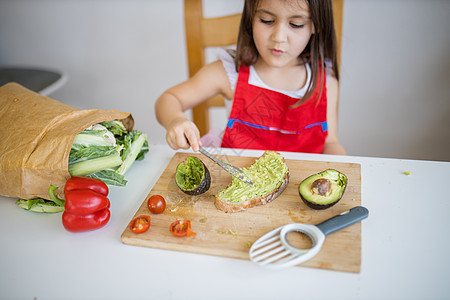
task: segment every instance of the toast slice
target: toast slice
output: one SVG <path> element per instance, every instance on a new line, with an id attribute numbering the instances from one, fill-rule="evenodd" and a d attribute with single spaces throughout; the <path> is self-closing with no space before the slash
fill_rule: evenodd
<path id="1" fill-rule="evenodd" d="M 238 212 L 259 205 L 263 205 L 272 201 L 282 193 L 287 186 L 289 181 L 289 170 L 284 159 L 280 153 L 273 151 L 266 151 L 263 155 L 256 160 L 254 164 L 247 168 L 242 169 L 253 181 L 253 186 L 248 185 L 235 178 L 232 179 L 232 183 L 226 188 L 218 192 L 216 196 L 215 203 L 216 208 L 225 212 Z"/>

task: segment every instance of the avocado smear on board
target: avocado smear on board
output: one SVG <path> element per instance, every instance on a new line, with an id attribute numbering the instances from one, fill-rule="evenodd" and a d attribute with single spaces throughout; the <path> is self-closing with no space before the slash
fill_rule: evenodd
<path id="1" fill-rule="evenodd" d="M 232 184 L 225 189 L 220 191 L 217 196 L 222 199 L 228 202 L 237 203 L 265 196 L 274 191 L 280 186 L 289 171 L 282 155 L 274 151 L 267 151 L 264 155 L 257 159 L 254 164 L 247 168 L 242 168 L 242 171 L 253 181 L 253 187 L 233 177 Z"/>
<path id="2" fill-rule="evenodd" d="M 324 171 L 310 176 L 301 182 L 299 186 L 299 194 L 305 204 L 314 209 L 326 209 L 336 204 L 342 197 L 347 185 L 347 177 L 342 173 L 333 169 L 328 169 Z"/>

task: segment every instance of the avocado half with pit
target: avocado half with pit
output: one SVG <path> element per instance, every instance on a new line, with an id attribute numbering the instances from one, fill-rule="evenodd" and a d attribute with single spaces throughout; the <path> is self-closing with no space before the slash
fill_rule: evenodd
<path id="1" fill-rule="evenodd" d="M 193 156 L 188 156 L 185 161 L 180 162 L 177 166 L 175 178 L 177 186 L 181 189 L 180 190 L 189 195 L 199 195 L 205 192 L 210 188 L 211 180 L 210 174 L 208 169 L 204 163 L 198 158 Z"/>
<path id="2" fill-rule="evenodd" d="M 345 191 L 347 184 L 347 177 L 342 173 L 333 169 L 327 169 L 325 171 L 312 175 L 301 182 L 299 186 L 299 194 L 304 203 L 310 207 L 319 210 L 328 208 L 339 202 Z"/>

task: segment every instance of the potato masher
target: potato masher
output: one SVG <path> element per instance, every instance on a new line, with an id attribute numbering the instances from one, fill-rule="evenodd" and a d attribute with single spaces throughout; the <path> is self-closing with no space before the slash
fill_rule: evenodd
<path id="1" fill-rule="evenodd" d="M 369 212 L 366 207 L 358 206 L 333 217 L 317 225 L 297 223 L 288 224 L 275 229 L 259 238 L 250 248 L 249 254 L 252 261 L 264 267 L 275 269 L 280 269 L 300 264 L 314 257 L 320 250 L 325 240 L 326 236 L 358 222 L 368 217 Z M 301 249 L 294 246 L 287 240 L 287 234 L 294 231 L 305 234 L 311 239 L 312 247 L 308 249 Z"/>

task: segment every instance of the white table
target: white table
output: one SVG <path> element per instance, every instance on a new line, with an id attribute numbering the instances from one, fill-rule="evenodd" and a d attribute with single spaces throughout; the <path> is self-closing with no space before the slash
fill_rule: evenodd
<path id="1" fill-rule="evenodd" d="M 245 260 L 132 246 L 121 243 L 120 236 L 147 194 L 156 182 L 175 152 L 166 146 L 152 146 L 144 161 L 135 163 L 127 174 L 128 184 L 126 188 L 112 187 L 110 193 L 112 218 L 106 227 L 96 231 L 75 234 L 65 231 L 61 223 L 61 214 L 43 214 L 26 211 L 16 206 L 15 199 L 0 197 L 0 235 L 1 241 L 0 264 L 0 299 L 253 299 L 442 299 L 450 297 L 449 271 L 450 267 L 450 180 L 450 163 L 393 159 L 305 154 L 283 153 L 286 159 L 294 159 L 361 163 L 362 169 L 362 205 L 369 209 L 370 215 L 362 224 L 362 257 L 361 274 L 356 274 L 300 267 L 277 271 L 267 270 Z M 244 151 L 243 156 L 259 156 L 263 151 Z M 403 171 L 410 171 L 411 175 L 404 175 Z"/>

